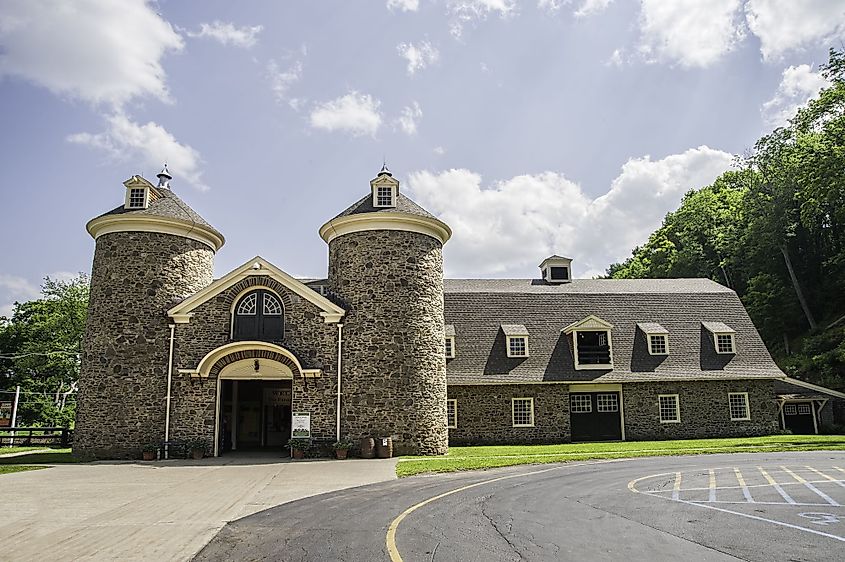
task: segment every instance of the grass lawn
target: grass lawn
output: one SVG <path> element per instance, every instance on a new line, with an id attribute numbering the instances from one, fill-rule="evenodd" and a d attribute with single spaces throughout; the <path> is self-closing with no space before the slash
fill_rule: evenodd
<path id="1" fill-rule="evenodd" d="M 470 447 L 450 447 L 448 455 L 441 457 L 401 457 L 396 468 L 397 475 L 401 477 L 430 472 L 449 472 L 490 468 L 524 464 L 548 463 L 594 459 L 609 459 L 635 457 L 738 452 L 762 452 L 828 450 L 845 450 L 845 435 L 777 435 L 762 437 L 661 441 L 611 442 L 549 445 L 478 446 Z"/>
<path id="2" fill-rule="evenodd" d="M 31 445 L 26 447 L 0 447 L 0 455 L 2 455 L 27 451 L 34 450 L 40 450 L 45 449 L 50 447 L 40 446 L 32 447 Z"/>
<path id="3" fill-rule="evenodd" d="M 79 461 L 71 455 L 71 448 L 53 449 L 43 452 L 4 458 L 0 458 L 0 469 L 5 465 L 20 465 L 73 463 Z"/>
<path id="4" fill-rule="evenodd" d="M 0 466 L 0 475 L 26 471 L 43 469 L 49 467 L 43 466 L 32 466 L 12 465 L 7 466 Z"/>

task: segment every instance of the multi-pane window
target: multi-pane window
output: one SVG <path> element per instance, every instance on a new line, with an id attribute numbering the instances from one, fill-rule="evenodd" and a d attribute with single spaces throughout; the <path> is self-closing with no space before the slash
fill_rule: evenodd
<path id="1" fill-rule="evenodd" d="M 455 345 L 453 337 L 445 337 L 445 358 L 455 358 Z"/>
<path id="2" fill-rule="evenodd" d="M 591 396 L 587 394 L 572 394 L 570 397 L 570 409 L 571 413 L 592 413 L 592 403 Z"/>
<path id="3" fill-rule="evenodd" d="M 797 405 L 797 413 L 800 415 L 809 415 L 813 412 L 811 412 L 811 407 L 809 404 L 803 403 Z"/>
<path id="4" fill-rule="evenodd" d="M 660 334 L 654 335 L 654 334 L 649 336 L 650 350 L 651 355 L 665 355 L 668 353 L 667 338 L 666 334 Z"/>
<path id="5" fill-rule="evenodd" d="M 678 395 L 659 395 L 659 407 L 660 423 L 675 423 L 680 422 L 679 407 L 679 400 Z"/>
<path id="6" fill-rule="evenodd" d="M 597 394 L 596 398 L 597 410 L 599 412 L 618 412 L 619 408 L 618 403 L 618 395 L 614 393 L 610 393 L 606 394 Z"/>
<path id="7" fill-rule="evenodd" d="M 129 191 L 128 208 L 144 208 L 145 204 L 145 188 L 131 188 Z"/>
<path id="8" fill-rule="evenodd" d="M 457 428 L 457 399 L 447 399 L 447 428 Z"/>
<path id="9" fill-rule="evenodd" d="M 716 344 L 717 352 L 723 354 L 727 354 L 734 353 L 734 341 L 733 334 L 716 334 Z"/>
<path id="10" fill-rule="evenodd" d="M 530 427 L 534 426 L 534 409 L 533 398 L 512 398 L 512 422 L 514 427 Z"/>
<path id="11" fill-rule="evenodd" d="M 783 406 L 783 413 L 786 415 L 796 415 L 797 412 L 795 404 L 788 404 Z"/>
<path id="12" fill-rule="evenodd" d="M 236 310 L 236 315 L 255 315 L 257 310 L 257 300 L 258 294 L 254 292 L 246 296 L 239 304 Z"/>
<path id="13" fill-rule="evenodd" d="M 749 420 L 750 418 L 748 404 L 748 393 L 728 393 L 731 420 Z"/>
<path id="14" fill-rule="evenodd" d="M 381 186 L 377 187 L 376 198 L 376 205 L 380 207 L 386 207 L 393 206 L 393 188 L 388 186 Z"/>
<path id="15" fill-rule="evenodd" d="M 263 315 L 281 315 L 283 310 L 281 305 L 278 299 L 273 295 L 265 292 L 263 300 Z"/>
<path id="16" fill-rule="evenodd" d="M 513 336 L 509 337 L 508 346 L 509 351 L 508 355 L 511 357 L 523 357 L 527 356 L 527 338 L 523 336 Z"/>

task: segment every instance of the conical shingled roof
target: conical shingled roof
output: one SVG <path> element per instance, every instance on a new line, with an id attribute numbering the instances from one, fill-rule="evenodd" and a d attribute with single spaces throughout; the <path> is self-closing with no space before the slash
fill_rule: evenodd
<path id="1" fill-rule="evenodd" d="M 215 232 L 222 237 L 223 235 L 169 189 L 155 189 L 157 197 L 151 197 L 148 207 L 144 209 L 128 209 L 122 205 L 101 215 L 97 218 L 114 215 L 121 215 L 125 214 L 154 216 L 177 219 L 183 221 L 200 225 Z"/>
<path id="2" fill-rule="evenodd" d="M 374 207 L 371 193 L 356 202 L 336 216 L 332 220 L 347 216 L 360 214 L 385 212 L 394 213 L 403 213 L 415 216 L 436 219 L 436 217 L 424 209 L 412 200 L 400 192 L 396 198 L 396 203 L 395 207 Z"/>

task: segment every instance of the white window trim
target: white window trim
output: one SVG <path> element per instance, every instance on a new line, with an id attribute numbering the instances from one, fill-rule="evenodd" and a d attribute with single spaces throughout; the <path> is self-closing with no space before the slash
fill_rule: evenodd
<path id="1" fill-rule="evenodd" d="M 507 357 L 512 358 L 522 358 L 529 357 L 529 343 L 527 335 L 516 335 L 510 336 L 506 336 L 506 345 Z M 515 355 L 511 353 L 511 340 L 516 338 L 525 339 L 525 353 L 521 355 Z"/>
<path id="2" fill-rule="evenodd" d="M 458 422 L 458 414 L 457 399 L 447 399 L 447 429 L 456 429 Z M 448 405 L 450 402 L 453 403 L 454 417 L 454 425 L 449 425 L 448 414 Z"/>
<path id="3" fill-rule="evenodd" d="M 146 187 L 140 187 L 136 185 L 132 187 L 127 187 L 125 197 L 124 209 L 134 210 L 147 209 L 149 205 L 150 193 L 150 189 Z M 144 193 L 144 201 L 142 207 L 136 207 L 130 206 L 130 195 L 133 189 L 143 189 Z"/>
<path id="4" fill-rule="evenodd" d="M 512 397 L 512 427 L 535 427 L 534 397 Z M 528 400 L 530 405 L 530 417 L 531 421 L 530 424 L 515 424 L 515 404 L 517 400 L 521 401 L 524 400 Z"/>
<path id="5" fill-rule="evenodd" d="M 729 413 L 731 417 L 731 421 L 751 421 L 750 412 L 750 406 L 749 397 L 747 392 L 728 392 L 728 399 Z M 731 396 L 736 396 L 738 395 L 744 396 L 745 410 L 745 417 L 735 418 L 731 410 L 731 405 L 730 400 Z"/>
<path id="6" fill-rule="evenodd" d="M 736 354 L 736 348 L 735 333 L 731 332 L 713 332 L 714 337 L 713 337 L 715 352 L 718 354 Z M 729 336 L 731 339 L 731 351 L 725 352 L 719 350 L 718 340 L 719 336 Z"/>
<path id="7" fill-rule="evenodd" d="M 446 336 L 445 341 L 450 343 L 449 353 L 445 348 L 444 350 L 446 358 L 456 358 L 455 340 L 455 336 Z"/>
<path id="8" fill-rule="evenodd" d="M 234 337 L 234 325 L 237 306 L 242 298 L 243 298 L 249 293 L 260 289 L 272 293 L 278 299 L 282 309 L 282 315 L 283 319 L 282 328 L 282 333 L 284 334 L 287 324 L 288 319 L 287 315 L 288 311 L 285 306 L 285 302 L 280 293 L 274 289 L 266 285 L 259 284 L 247 287 L 239 292 L 234 298 L 230 307 L 230 313 L 229 317 L 230 331 L 229 338 L 231 341 Z"/>
<path id="9" fill-rule="evenodd" d="M 658 356 L 669 355 L 669 339 L 668 334 L 662 333 L 646 333 L 649 354 Z M 665 342 L 665 352 L 661 353 L 655 353 L 652 348 L 652 342 L 651 338 L 655 336 L 663 337 Z"/>
<path id="10" fill-rule="evenodd" d="M 679 394 L 659 394 L 658 397 L 658 415 L 660 419 L 660 423 L 681 423 L 680 405 Z M 676 419 L 672 420 L 666 420 L 662 419 L 660 404 L 660 398 L 668 398 L 673 396 L 675 400 L 676 410 Z"/>
<path id="11" fill-rule="evenodd" d="M 372 201 L 373 207 L 378 208 L 391 208 L 396 207 L 397 197 L 397 190 L 396 186 L 388 185 L 374 185 L 372 193 Z M 389 188 L 391 191 L 391 200 L 390 204 L 384 205 L 378 204 L 378 192 L 380 188 Z"/>
<path id="12" fill-rule="evenodd" d="M 572 339 L 575 370 L 609 370 L 614 368 L 613 357 L 613 348 L 611 330 L 609 329 L 603 330 L 606 331 L 609 350 L 610 362 L 606 364 L 580 364 L 578 351 L 577 338 L 579 331 L 590 332 L 603 331 L 599 329 L 593 329 L 577 330 L 578 329 L 572 331 Z"/>

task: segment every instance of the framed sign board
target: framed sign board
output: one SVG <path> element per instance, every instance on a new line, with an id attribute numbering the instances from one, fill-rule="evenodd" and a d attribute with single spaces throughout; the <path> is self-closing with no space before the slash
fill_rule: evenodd
<path id="1" fill-rule="evenodd" d="M 13 405 L 12 401 L 2 401 L 0 404 L 0 427 L 11 427 L 11 421 Z"/>
<path id="2" fill-rule="evenodd" d="M 291 438 L 311 438 L 310 423 L 310 412 L 292 412 Z"/>

